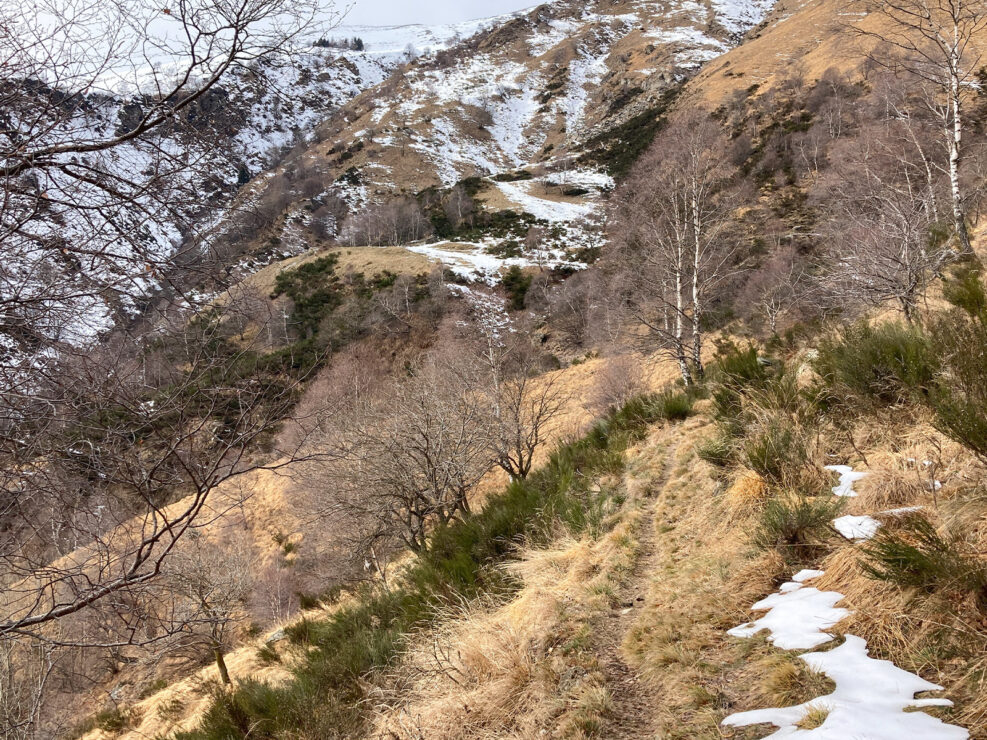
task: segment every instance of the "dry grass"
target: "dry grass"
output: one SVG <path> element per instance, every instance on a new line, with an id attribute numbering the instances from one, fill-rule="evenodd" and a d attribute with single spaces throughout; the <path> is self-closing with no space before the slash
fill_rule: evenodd
<path id="1" fill-rule="evenodd" d="M 742 512 L 734 512 L 711 475 L 713 470 L 696 458 L 695 447 L 711 431 L 710 421 L 696 417 L 678 428 L 681 438 L 671 477 L 660 493 L 654 527 L 659 564 L 651 580 L 646 606 L 623 642 L 624 655 L 640 672 L 656 694 L 655 709 L 661 723 L 663 738 L 721 738 L 719 723 L 727 706 L 750 706 L 755 697 L 750 687 L 756 684 L 756 677 L 740 676 L 748 664 L 749 652 L 771 650 L 755 641 L 745 643 L 727 638 L 725 630 L 747 620 L 747 605 L 774 588 L 783 564 L 777 555 L 763 555 L 751 560 L 746 534 L 752 520 Z"/>
<path id="2" fill-rule="evenodd" d="M 209 523 L 201 529 L 203 537 L 219 541 L 224 538 L 228 511 L 237 514 L 242 533 L 254 555 L 253 561 L 258 572 L 275 567 L 276 563 L 302 556 L 309 562 L 329 544 L 325 540 L 331 537 L 322 524 L 312 522 L 297 478 L 270 471 L 257 471 L 237 480 L 224 483 L 211 494 L 202 518 Z M 140 711 L 141 722 L 121 737 L 132 738 L 157 736 L 171 727 L 182 728 L 194 726 L 201 712 L 209 706 L 208 682 L 215 679 L 215 668 L 208 667 L 189 676 L 176 666 L 166 670 L 169 686 L 138 702 L 135 694 L 146 682 L 143 677 L 147 670 L 143 664 L 122 669 L 98 696 L 122 686 Z M 603 361 L 594 360 L 557 371 L 551 375 L 569 395 L 569 403 L 547 435 L 547 441 L 535 464 L 541 464 L 556 441 L 578 434 L 594 417 L 582 404 Z M 257 658 L 257 645 L 250 641 L 226 658 L 234 680 L 245 677 L 276 681 L 289 675 L 283 664 L 268 665 Z M 586 573 L 574 566 L 572 588 L 580 585 L 593 589 L 600 604 L 606 601 L 608 591 L 607 578 Z M 507 476 L 496 469 L 482 483 L 475 504 L 480 505 L 488 493 L 502 490 Z M 659 387 L 669 371 L 662 362 L 652 362 L 648 377 L 651 387 Z M 612 559 L 605 572 L 618 572 L 622 561 L 613 554 L 598 549 L 598 557 Z M 281 546 L 275 540 L 274 534 L 285 537 L 295 545 L 297 552 L 286 557 Z M 398 560 L 388 571 L 401 570 L 404 561 Z M 114 537 L 128 537 L 126 525 Z M 176 510 L 181 509 L 184 501 L 171 505 Z M 615 536 L 626 535 L 626 531 L 618 529 Z M 259 614 L 250 617 L 263 620 Z M 91 733 L 90 740 L 100 735 Z"/>
<path id="3" fill-rule="evenodd" d="M 269 296 L 274 290 L 276 276 L 282 271 L 296 269 L 302 265 L 332 254 L 337 256 L 337 273 L 344 274 L 351 271 L 361 273 L 369 277 L 387 270 L 400 274 L 415 275 L 428 272 L 432 266 L 427 257 L 409 251 L 403 247 L 353 247 L 316 250 L 269 265 L 250 275 L 233 291 L 251 289 L 261 296 Z"/>
<path id="4" fill-rule="evenodd" d="M 824 675 L 808 668 L 804 662 L 798 659 L 795 653 L 778 651 L 771 653 L 758 661 L 758 667 L 762 677 L 758 686 L 759 697 L 763 705 L 780 707 L 800 704 L 820 696 L 830 694 L 835 688 L 835 684 Z"/>
<path id="5" fill-rule="evenodd" d="M 936 713 L 945 720 L 968 728 L 972 738 L 987 738 L 987 696 L 984 684 L 987 668 L 982 649 L 987 639 L 987 620 L 968 599 L 959 601 L 948 593 L 924 593 L 868 578 L 861 565 L 863 555 L 860 547 L 847 542 L 818 566 L 827 572 L 815 585 L 822 590 L 836 590 L 846 596 L 841 604 L 853 612 L 838 625 L 838 630 L 866 638 L 872 656 L 891 660 L 903 668 L 946 687 L 945 696 L 956 703 L 955 709 Z M 987 537 L 987 500 L 979 487 L 985 472 L 982 465 L 960 446 L 940 436 L 920 416 L 883 424 L 864 418 L 854 432 L 857 447 L 867 460 L 856 465 L 870 473 L 854 487 L 861 495 L 849 501 L 849 512 L 877 516 L 884 528 L 899 528 L 904 518 L 880 512 L 903 507 L 922 507 L 921 513 L 945 532 L 965 533 L 968 542 L 982 551 Z M 935 490 L 934 480 L 942 482 L 941 490 Z"/>
<path id="6" fill-rule="evenodd" d="M 406 739 L 588 737 L 597 733 L 611 707 L 611 698 L 592 650 L 594 616 L 611 608 L 612 598 L 633 561 L 636 545 L 634 534 L 641 511 L 631 502 L 615 515 L 615 526 L 599 540 L 561 538 L 552 549 L 525 551 L 517 562 L 506 567 L 525 584 L 515 598 L 504 604 L 480 603 L 452 611 L 439 628 L 413 641 L 416 645 L 380 690 L 381 698 L 372 737 Z"/>
<path id="7" fill-rule="evenodd" d="M 806 730 L 811 730 L 820 727 L 825 721 L 829 715 L 830 710 L 823 707 L 811 707 L 796 725 L 799 729 Z"/>
<path id="8" fill-rule="evenodd" d="M 189 676 L 179 679 L 130 707 L 128 711 L 131 721 L 128 728 L 119 733 L 109 733 L 103 730 L 94 730 L 83 736 L 82 740 L 107 740 L 112 737 L 121 740 L 139 740 L 162 737 L 175 732 L 194 729 L 198 722 L 198 718 L 213 702 L 212 688 L 219 685 L 219 675 L 215 665 L 210 665 Z M 291 675 L 286 666 L 278 664 L 266 664 L 257 657 L 258 643 L 244 646 L 226 656 L 227 666 L 234 677 L 249 677 L 274 684 L 286 681 Z"/>
<path id="9" fill-rule="evenodd" d="M 757 511 L 769 496 L 769 487 L 765 480 L 756 472 L 744 469 L 737 477 L 725 494 L 725 502 L 734 516 L 741 515 L 750 515 Z"/>

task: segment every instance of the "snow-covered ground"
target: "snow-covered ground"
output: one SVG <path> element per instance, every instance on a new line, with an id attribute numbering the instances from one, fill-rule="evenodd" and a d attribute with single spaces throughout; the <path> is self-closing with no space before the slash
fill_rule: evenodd
<path id="1" fill-rule="evenodd" d="M 495 184 L 507 198 L 520 206 L 521 210 L 530 213 L 539 219 L 554 223 L 573 222 L 588 218 L 597 213 L 600 207 L 598 203 L 584 201 L 580 202 L 569 200 L 553 200 L 532 195 L 530 191 L 537 183 L 536 180 L 512 182 L 499 182 Z"/>
<path id="2" fill-rule="evenodd" d="M 434 25 L 409 24 L 405 25 L 368 25 L 350 24 L 345 22 L 326 31 L 324 35 L 330 38 L 347 39 L 357 37 L 364 42 L 366 54 L 375 55 L 403 54 L 407 51 L 418 53 L 429 53 L 445 49 L 477 33 L 524 14 L 526 9 L 513 13 L 450 24 Z"/>
<path id="3" fill-rule="evenodd" d="M 505 337 L 511 330 L 512 323 L 503 298 L 489 292 L 472 287 L 455 284 L 450 284 L 449 288 L 460 295 L 469 303 L 472 315 L 483 334 L 497 345 L 502 345 Z"/>
<path id="4" fill-rule="evenodd" d="M 850 540 L 867 540 L 874 537 L 881 525 L 879 521 L 867 515 L 856 516 L 852 515 L 846 515 L 833 520 L 833 525 L 841 535 Z"/>
<path id="5" fill-rule="evenodd" d="M 504 257 L 495 254 L 503 240 L 491 237 L 475 242 L 454 242 L 446 241 L 410 246 L 409 250 L 442 262 L 457 275 L 493 285 L 497 283 L 503 270 L 512 266 L 529 267 L 582 269 L 587 265 L 571 257 L 580 249 L 599 247 L 602 241 L 601 224 L 603 213 L 599 192 L 612 186 L 612 180 L 606 174 L 585 170 L 566 173 L 564 183 L 597 189 L 581 199 L 551 198 L 535 195 L 531 191 L 561 182 L 562 174 L 547 175 L 540 178 L 510 182 L 496 182 L 492 183 L 508 201 L 511 209 L 533 215 L 545 232 L 540 245 L 534 250 L 526 248 L 522 256 Z"/>
<path id="6" fill-rule="evenodd" d="M 409 146 L 428 160 L 446 187 L 467 176 L 507 171 L 527 163 L 545 147 L 550 133 L 563 121 L 567 143 L 581 141 L 590 122 L 597 123 L 600 117 L 590 107 L 603 81 L 620 67 L 617 45 L 632 34 L 642 33 L 648 38 L 669 46 L 679 68 L 691 70 L 728 50 L 739 34 L 762 21 L 774 0 L 719 0 L 709 6 L 686 0 L 673 6 L 641 1 L 629 11 L 606 12 L 604 4 L 587 3 L 581 13 L 573 6 L 557 13 L 516 13 L 512 17 L 527 19 L 527 25 L 516 26 L 516 38 L 497 48 L 483 47 L 447 66 L 426 65 L 404 71 L 405 86 L 398 102 L 381 101 L 373 115 L 372 126 L 403 131 L 401 146 Z M 347 29 L 366 41 L 368 50 L 395 51 L 406 46 L 426 51 L 444 47 L 441 39 L 453 26 L 440 33 L 418 27 L 391 29 Z M 492 22 L 476 21 L 457 30 L 461 37 L 488 27 Z M 490 120 L 481 126 L 489 136 L 475 135 L 477 110 Z"/>
<path id="7" fill-rule="evenodd" d="M 817 740 L 964 740 L 970 736 L 966 729 L 945 723 L 923 712 L 909 710 L 935 706 L 953 706 L 951 701 L 941 698 L 914 699 L 916 692 L 941 691 L 942 687 L 901 669 L 890 662 L 869 657 L 866 641 L 857 636 L 847 635 L 843 644 L 826 652 L 809 653 L 799 657 L 811 668 L 828 676 L 837 686 L 832 693 L 792 707 L 763 709 L 732 714 L 722 722 L 727 726 L 740 727 L 761 724 L 773 724 L 780 729 L 767 737 L 773 740 L 796 738 Z M 827 713 L 821 725 L 813 729 L 799 729 L 798 724 L 813 710 Z"/>
<path id="8" fill-rule="evenodd" d="M 484 244 L 443 241 L 430 244 L 409 246 L 408 250 L 440 262 L 454 273 L 462 277 L 495 285 L 499 282 L 502 271 L 512 266 L 525 267 L 541 266 L 546 268 L 569 267 L 576 269 L 582 269 L 586 266 L 581 263 L 567 260 L 557 252 L 546 251 L 524 257 L 501 257 L 490 254 Z"/>
<path id="9" fill-rule="evenodd" d="M 916 709 L 934 706 L 952 706 L 952 702 L 943 698 L 915 698 L 916 693 L 943 690 L 938 686 L 887 661 L 870 658 L 865 639 L 846 633 L 840 645 L 828 651 L 802 654 L 798 657 L 811 669 L 823 673 L 833 681 L 836 688 L 832 693 L 794 706 L 753 710 L 732 714 L 723 720 L 723 725 L 736 727 L 770 724 L 778 728 L 767 740 L 802 738 L 808 740 L 966 740 L 970 735 L 964 728 L 948 724 Z M 766 616 L 727 631 L 732 637 L 749 637 L 763 630 L 770 631 L 769 640 L 779 648 L 793 650 L 809 649 L 833 640 L 834 636 L 827 631 L 851 612 L 838 606 L 844 594 L 804 586 L 805 582 L 825 575 L 822 571 L 803 571 L 773 594 L 753 605 L 755 611 L 768 610 Z M 870 539 L 878 530 L 881 522 L 869 516 L 844 516 L 833 521 L 835 528 L 848 539 Z M 826 467 L 840 476 L 840 483 L 832 490 L 836 496 L 857 496 L 852 485 L 867 474 L 843 465 Z M 915 511 L 918 506 L 881 512 L 881 516 L 902 516 Z M 822 722 L 811 728 L 802 728 L 802 723 L 811 713 Z"/>
<path id="10" fill-rule="evenodd" d="M 813 587 L 805 586 L 805 582 L 821 576 L 824 572 L 813 570 L 804 570 L 794 576 L 791 581 L 781 586 L 778 593 L 769 596 L 754 604 L 751 609 L 755 611 L 769 610 L 767 614 L 759 619 L 728 630 L 729 635 L 737 637 L 750 637 L 764 630 L 770 631 L 769 641 L 781 649 L 811 649 L 832 640 L 832 635 L 824 632 L 849 614 L 848 610 L 834 606 L 844 598 L 842 594 L 835 592 L 822 592 Z"/>

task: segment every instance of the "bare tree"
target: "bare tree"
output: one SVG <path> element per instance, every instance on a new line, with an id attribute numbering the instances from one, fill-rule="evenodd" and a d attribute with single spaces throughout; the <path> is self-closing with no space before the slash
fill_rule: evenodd
<path id="1" fill-rule="evenodd" d="M 222 683 L 229 685 L 231 680 L 224 656 L 234 644 L 236 627 L 245 616 L 245 608 L 253 583 L 250 548 L 244 540 L 231 530 L 231 524 L 226 523 L 220 540 L 209 539 L 198 530 L 193 530 L 168 562 L 162 583 L 165 595 L 178 602 L 165 611 L 170 620 L 159 625 L 180 639 L 168 647 L 169 656 L 188 648 L 194 651 L 206 650 L 216 664 Z"/>
<path id="2" fill-rule="evenodd" d="M 488 361 L 492 358 L 495 364 L 490 367 L 493 425 L 492 448 L 497 465 L 513 479 L 525 479 L 531 471 L 535 454 L 545 444 L 548 433 L 566 407 L 570 397 L 558 375 L 538 374 L 540 363 L 535 350 L 525 345 L 523 339 L 515 336 L 510 338 L 510 344 L 497 347 L 493 354 L 485 355 Z"/>
<path id="3" fill-rule="evenodd" d="M 34 641 L 24 641 L 0 640 L 0 722 L 5 740 L 30 740 L 36 736 L 35 730 L 39 722 L 47 683 L 51 680 L 55 663 L 54 649 L 45 643 Z"/>
<path id="4" fill-rule="evenodd" d="M 58 643 L 46 629 L 51 623 L 99 607 L 118 618 L 121 633 L 109 642 L 130 644 L 144 639 L 128 614 L 113 612 L 127 598 L 139 599 L 141 591 L 159 577 L 165 563 L 183 537 L 199 525 L 213 492 L 222 484 L 235 493 L 234 481 L 251 471 L 284 467 L 299 458 L 298 447 L 272 451 L 269 457 L 255 455 L 257 443 L 270 438 L 294 402 L 297 381 L 287 377 L 244 377 L 239 367 L 252 350 L 222 341 L 226 328 L 219 319 L 179 327 L 170 338 L 159 332 L 153 342 L 116 341 L 114 345 L 73 356 L 63 355 L 58 364 L 38 368 L 30 377 L 30 392 L 0 394 L 0 458 L 3 462 L 2 486 L 6 494 L 0 512 L 4 530 L 0 545 L 0 572 L 4 589 L 0 610 L 0 637 L 29 636 Z M 86 641 L 78 636 L 67 641 L 75 646 Z"/>
<path id="5" fill-rule="evenodd" d="M 964 108 L 968 99 L 976 91 L 975 78 L 982 66 L 983 54 L 980 36 L 987 28 L 987 5 L 981 0 L 891 0 L 884 2 L 864 0 L 862 5 L 881 21 L 875 29 L 865 25 L 854 26 L 855 30 L 865 36 L 879 41 L 885 46 L 872 55 L 882 66 L 895 68 L 902 66 L 913 76 L 929 84 L 935 93 L 929 100 L 931 106 L 939 112 L 942 122 L 948 160 L 953 227 L 962 253 L 968 255 L 972 252 L 966 221 L 966 200 L 961 178 L 962 161 L 964 156 L 963 137 L 965 122 Z M 888 47 L 897 51 L 899 55 L 887 55 Z"/>
<path id="6" fill-rule="evenodd" d="M 588 406 L 596 414 L 601 415 L 614 408 L 618 407 L 631 398 L 645 391 L 646 385 L 639 358 L 631 354 L 620 354 L 607 357 L 604 367 L 597 373 Z"/>
<path id="7" fill-rule="evenodd" d="M 755 315 L 759 315 L 766 322 L 771 335 L 777 335 L 782 322 L 787 317 L 803 310 L 816 308 L 819 287 L 810 274 L 808 266 L 791 246 L 782 247 L 780 237 L 777 246 L 757 272 L 753 274 L 744 287 L 745 301 Z"/>
<path id="8" fill-rule="evenodd" d="M 472 218 L 474 209 L 474 202 L 465 188 L 462 184 L 457 184 L 451 190 L 444 204 L 444 211 L 447 218 L 454 228 L 458 228 L 466 221 Z"/>
<path id="9" fill-rule="evenodd" d="M 17 347 L 31 358 L 44 353 L 47 344 L 90 337 L 106 330 L 115 315 L 170 278 L 179 230 L 191 227 L 188 205 L 199 201 L 188 188 L 208 160 L 211 147 L 188 117 L 235 69 L 278 59 L 312 24 L 318 12 L 317 0 L 189 0 L 166 7 L 148 0 L 111 0 L 97 4 L 68 0 L 34 0 L 26 6 L 0 8 L 0 200 L 0 314 L 6 349 Z M 113 121 L 119 95 L 128 96 L 119 106 L 120 118 Z M 190 146 L 192 138 L 204 146 Z"/>
<path id="10" fill-rule="evenodd" d="M 424 238 L 431 233 L 431 225 L 417 200 L 411 197 L 405 197 L 381 204 L 371 206 L 358 213 L 351 214 L 346 220 L 340 233 L 340 242 L 349 246 L 380 246 L 408 244 Z"/>
<path id="11" fill-rule="evenodd" d="M 724 162 L 725 138 L 717 123 L 701 111 L 681 115 L 666 127 L 625 184 L 616 217 L 618 241 L 634 268 L 626 276 L 636 284 L 632 291 L 636 317 L 675 359 L 686 384 L 693 384 L 693 374 L 703 375 L 702 350 L 703 317 L 711 291 L 726 278 L 735 251 L 727 233 L 732 209 L 729 186 L 732 173 Z"/>
<path id="12" fill-rule="evenodd" d="M 933 193 L 926 181 L 920 151 L 906 142 L 885 138 L 876 130 L 845 154 L 847 164 L 836 168 L 833 187 L 838 194 L 834 205 L 837 214 L 830 226 L 830 255 L 837 267 L 833 272 L 833 287 L 845 302 L 875 304 L 895 300 L 908 322 L 914 321 L 919 301 L 929 281 L 940 269 L 950 252 L 935 240 Z"/>
<path id="13" fill-rule="evenodd" d="M 333 476 L 334 484 L 323 507 L 326 515 L 344 523 L 339 529 L 348 533 L 361 557 L 379 559 L 399 542 L 417 552 L 427 551 L 430 527 L 448 523 L 470 510 L 470 498 L 480 480 L 493 467 L 485 402 L 478 368 L 466 362 L 428 357 L 412 376 L 396 384 L 391 391 L 355 410 L 345 419 L 338 419 L 340 446 L 346 455 L 323 470 Z"/>

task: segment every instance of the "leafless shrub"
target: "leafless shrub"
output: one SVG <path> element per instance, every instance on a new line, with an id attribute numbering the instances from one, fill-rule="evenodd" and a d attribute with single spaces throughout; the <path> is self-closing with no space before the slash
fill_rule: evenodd
<path id="1" fill-rule="evenodd" d="M 380 246 L 405 244 L 421 240 L 431 234 L 431 226 L 419 204 L 414 198 L 404 198 L 386 204 L 371 206 L 359 213 L 351 214 L 344 223 L 339 238 L 341 243 L 348 246 Z"/>
<path id="2" fill-rule="evenodd" d="M 587 406 L 594 414 L 601 415 L 610 409 L 618 407 L 631 398 L 642 393 L 646 389 L 646 385 L 640 361 L 635 355 L 623 354 L 608 357 L 602 369 L 597 373 Z"/>

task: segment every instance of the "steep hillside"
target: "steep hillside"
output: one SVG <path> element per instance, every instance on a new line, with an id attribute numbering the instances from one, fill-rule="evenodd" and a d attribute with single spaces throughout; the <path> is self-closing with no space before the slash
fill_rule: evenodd
<path id="1" fill-rule="evenodd" d="M 964 156 L 949 157 L 947 92 L 889 63 L 873 66 L 860 31 L 879 21 L 831 0 L 793 2 L 558 0 L 519 14 L 442 29 L 342 27 L 284 68 L 257 68 L 201 105 L 221 144 L 197 154 L 212 167 L 209 202 L 182 201 L 198 234 L 170 234 L 179 288 L 157 292 L 162 309 L 137 328 L 135 345 L 108 343 L 88 377 L 127 371 L 122 400 L 81 391 L 45 454 L 24 457 L 52 479 L 36 509 L 69 532 L 49 541 L 31 517 L 0 533 L 42 565 L 5 578 L 4 610 L 28 614 L 127 565 L 144 532 L 190 507 L 200 514 L 156 575 L 138 560 L 138 584 L 13 645 L 9 665 L 39 686 L 42 732 L 71 738 L 463 740 L 806 737 L 822 740 L 987 739 L 983 688 L 987 631 L 987 426 L 987 304 L 980 223 L 987 110 L 982 72 L 963 87 Z M 165 485 L 142 475 L 191 426 L 198 432 Z M 264 432 L 225 452 L 230 432 L 260 416 Z M 55 665 L 47 687 L 32 674 L 34 648 Z M 59 628 L 92 641 L 48 648 L 43 639 Z M 189 459 L 212 472 L 190 487 Z M 33 492 L 36 483 L 18 472 L 10 485 Z M 63 499 L 78 507 L 73 520 L 57 516 Z M 106 99 L 105 127 L 124 103 Z M 960 234 L 969 225 L 974 250 L 964 251 Z M 157 275 L 132 276 L 153 292 Z M 113 466 L 139 474 L 117 482 Z"/>
<path id="2" fill-rule="evenodd" d="M 274 167 L 294 148 L 310 142 L 313 128 L 366 89 L 377 85 L 408 60 L 409 47 L 437 51 L 500 20 L 492 19 L 442 27 L 395 27 L 373 30 L 358 51 L 332 39 L 303 38 L 288 59 L 281 56 L 235 68 L 173 122 L 156 131 L 154 137 L 140 137 L 103 152 L 98 143 L 129 134 L 157 102 L 155 86 L 163 83 L 140 65 L 167 66 L 168 59 L 135 60 L 127 75 L 113 74 L 112 66 L 82 92 L 66 92 L 23 79 L 4 80 L 19 90 L 5 98 L 0 116 L 19 124 L 4 137 L 4 157 L 15 158 L 20 136 L 37 134 L 36 144 L 93 147 L 84 160 L 85 167 L 100 175 L 89 182 L 54 170 L 44 187 L 44 208 L 12 201 L 3 210 L 11 230 L 0 294 L 7 301 L 27 300 L 48 290 L 47 276 L 62 274 L 76 294 L 57 329 L 59 338 L 83 343 L 139 316 L 154 293 L 176 278 L 176 265 L 202 271 L 214 252 L 215 226 L 229 219 L 228 207 L 242 187 Z M 27 207 L 30 240 L 43 242 L 64 240 L 71 245 L 101 243 L 97 255 L 68 261 L 67 266 L 20 243 L 16 208 Z M 0 343 L 15 356 L 24 350 L 24 328 L 9 316 Z M 369 29 L 338 27 L 333 31 L 350 42 Z M 36 122 L 28 114 L 33 108 L 39 111 Z M 132 201 L 121 207 L 122 192 Z M 249 195 L 241 207 L 252 207 Z"/>
<path id="3" fill-rule="evenodd" d="M 681 84 L 705 63 L 735 45 L 771 8 L 768 2 L 661 3 L 663 2 L 553 2 L 509 19 L 436 53 L 418 41 L 423 54 L 395 71 L 388 79 L 355 98 L 316 129 L 314 142 L 291 158 L 267 183 L 258 183 L 252 196 L 262 200 L 287 191 L 285 211 L 261 235 L 282 245 L 285 254 L 297 253 L 324 238 L 354 245 L 417 244 L 412 248 L 451 267 L 458 275 L 496 282 L 505 267 L 547 266 L 571 272 L 594 260 L 602 243 L 603 201 L 614 185 L 613 174 L 622 174 L 648 144 Z M 324 183 L 304 193 L 291 184 L 307 176 Z"/>
<path id="4" fill-rule="evenodd" d="M 721 54 L 764 17 L 771 3 L 721 3 L 670 5 L 660 2 L 561 2 L 547 4 L 435 56 L 408 65 L 379 88 L 355 99 L 343 113 L 343 121 L 327 123 L 334 147 L 354 154 L 344 164 L 357 170 L 370 193 L 402 190 L 414 192 L 436 184 L 448 187 L 467 177 L 507 172 L 534 163 L 561 163 L 591 137 L 659 104 L 664 92 L 708 60 Z M 332 158 L 330 147 L 315 147 L 308 155 Z"/>

